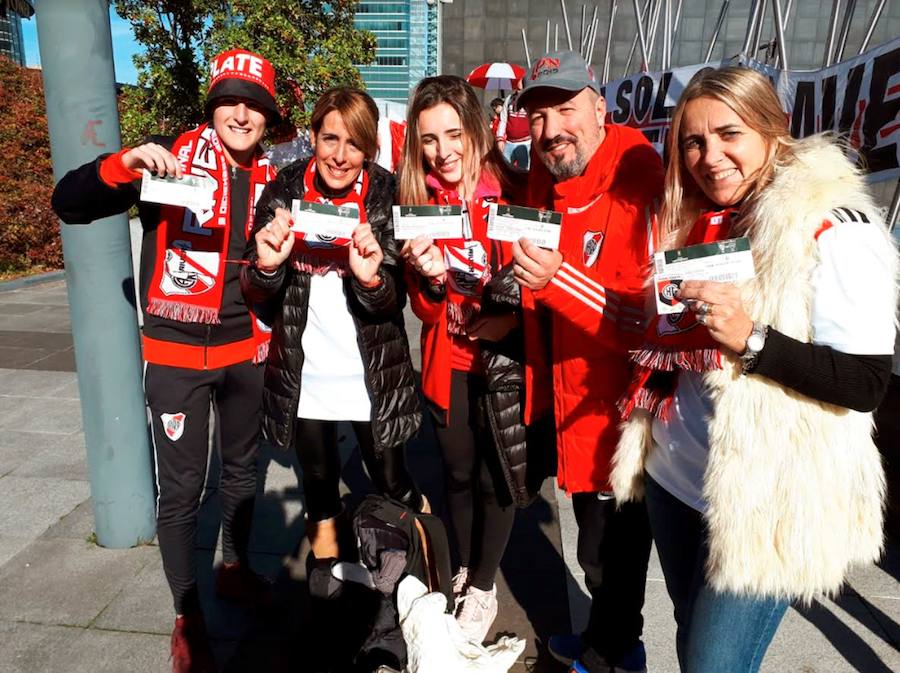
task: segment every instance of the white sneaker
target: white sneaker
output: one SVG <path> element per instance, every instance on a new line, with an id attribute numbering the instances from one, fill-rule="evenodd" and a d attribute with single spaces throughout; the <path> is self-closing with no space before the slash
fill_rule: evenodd
<path id="1" fill-rule="evenodd" d="M 452 579 L 452 594 L 454 601 L 454 615 L 459 607 L 459 602 L 465 592 L 468 585 L 468 568 L 462 565 Z"/>
<path id="2" fill-rule="evenodd" d="M 456 618 L 461 630 L 470 641 L 480 644 L 484 641 L 497 615 L 498 609 L 498 603 L 495 584 L 490 591 L 484 591 L 470 585 L 466 592 L 459 601 L 459 608 Z"/>

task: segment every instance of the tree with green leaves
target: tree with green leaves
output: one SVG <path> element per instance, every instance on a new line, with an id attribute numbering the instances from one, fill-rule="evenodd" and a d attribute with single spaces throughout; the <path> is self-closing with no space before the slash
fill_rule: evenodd
<path id="1" fill-rule="evenodd" d="M 115 0 L 116 12 L 133 26 L 136 39 L 146 50 L 133 58 L 138 74 L 137 87 L 125 89 L 122 108 L 123 141 L 132 145 L 152 133 L 176 134 L 203 120 L 203 103 L 210 59 L 219 52 L 238 47 L 256 52 L 268 59 L 275 66 L 277 98 L 288 126 L 304 127 L 318 95 L 330 87 L 340 85 L 365 86 L 355 64 L 371 63 L 375 53 L 375 36 L 355 28 L 353 19 L 358 0 L 184 0 Z"/>

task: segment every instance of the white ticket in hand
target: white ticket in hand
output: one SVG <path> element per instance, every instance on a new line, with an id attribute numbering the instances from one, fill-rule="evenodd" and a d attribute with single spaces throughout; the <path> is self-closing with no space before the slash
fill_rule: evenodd
<path id="1" fill-rule="evenodd" d="M 292 203 L 291 211 L 294 224 L 291 229 L 295 233 L 312 235 L 324 240 L 339 238 L 344 239 L 350 239 L 354 231 L 360 222 L 359 210 L 355 204 L 332 205 L 294 199 Z"/>
<path id="2" fill-rule="evenodd" d="M 686 247 L 674 250 L 657 252 L 654 255 L 654 282 L 657 310 L 660 315 L 683 312 L 687 307 L 674 295 L 683 280 L 699 280 L 734 283 L 755 277 L 755 268 L 748 238 L 742 237 Z"/>
<path id="3" fill-rule="evenodd" d="M 162 177 L 152 174 L 148 169 L 143 169 L 140 197 L 140 201 L 188 208 L 197 213 L 212 208 L 215 188 L 215 183 L 209 177 L 192 175 L 185 175 L 180 179 L 170 176 Z"/>
<path id="4" fill-rule="evenodd" d="M 558 249 L 560 236 L 562 216 L 560 212 L 506 205 L 490 204 L 487 234 L 489 239 L 510 242 L 517 241 L 523 237 L 528 239 L 540 247 L 553 250 Z"/>
<path id="5" fill-rule="evenodd" d="M 463 238 L 463 219 L 461 205 L 446 205 L 402 206 L 394 205 L 393 210 L 394 237 L 398 240 L 409 240 L 421 236 L 435 240 L 444 239 L 456 239 Z"/>

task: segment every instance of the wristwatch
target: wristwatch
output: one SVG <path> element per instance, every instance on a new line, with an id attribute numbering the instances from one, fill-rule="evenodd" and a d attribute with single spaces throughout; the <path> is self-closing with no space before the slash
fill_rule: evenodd
<path id="1" fill-rule="evenodd" d="M 744 352 L 740 356 L 742 363 L 742 374 L 752 373 L 758 364 L 759 356 L 765 345 L 768 333 L 769 326 L 758 322 L 754 322 L 751 332 L 747 340 Z"/>

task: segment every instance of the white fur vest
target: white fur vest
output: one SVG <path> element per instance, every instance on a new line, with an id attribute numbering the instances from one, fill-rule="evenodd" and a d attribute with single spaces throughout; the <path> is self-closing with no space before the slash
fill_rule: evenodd
<path id="1" fill-rule="evenodd" d="M 880 556 L 883 542 L 882 525 L 885 481 L 878 451 L 872 440 L 872 415 L 815 401 L 758 375 L 741 376 L 740 360 L 728 355 L 723 369 L 704 374 L 715 409 L 709 421 L 709 453 L 703 489 L 708 506 L 705 517 L 709 532 L 708 580 L 713 588 L 748 595 L 810 600 L 815 596 L 838 591 L 851 564 L 871 562 Z M 802 342 L 812 342 L 811 312 L 812 296 L 811 275 L 818 261 L 815 234 L 830 210 L 842 205 L 862 212 L 877 223 L 883 218 L 867 194 L 862 177 L 827 137 L 817 136 L 798 142 L 795 160 L 781 167 L 754 207 L 742 220 L 752 244 L 757 276 L 740 287 L 748 316 Z M 613 462 L 612 485 L 620 502 L 642 496 L 643 461 L 651 445 L 651 417 L 642 411 L 626 422 Z M 885 232 L 885 267 L 895 272 L 883 282 L 893 284 L 896 292 L 898 255 L 890 236 Z M 897 298 L 883 310 L 893 314 Z"/>

